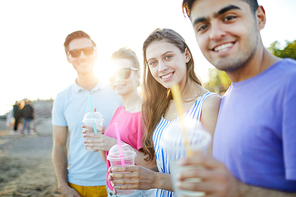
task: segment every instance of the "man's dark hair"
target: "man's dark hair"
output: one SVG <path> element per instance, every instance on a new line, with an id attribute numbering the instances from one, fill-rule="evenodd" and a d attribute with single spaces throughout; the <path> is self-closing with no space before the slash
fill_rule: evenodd
<path id="1" fill-rule="evenodd" d="M 96 47 L 96 46 L 95 42 L 91 39 L 89 35 L 83 31 L 80 30 L 78 31 L 73 32 L 66 37 L 64 44 L 65 52 L 68 52 L 68 47 L 70 42 L 75 39 L 83 38 L 87 38 L 91 40 L 93 44 L 94 47 Z"/>
<path id="2" fill-rule="evenodd" d="M 182 7 L 183 14 L 188 16 L 189 17 L 190 17 L 192 6 L 195 1 L 198 1 L 196 0 L 183 0 Z M 255 13 L 259 5 L 258 4 L 257 0 L 242 0 L 240 1 L 244 1 L 249 4 L 252 12 Z"/>

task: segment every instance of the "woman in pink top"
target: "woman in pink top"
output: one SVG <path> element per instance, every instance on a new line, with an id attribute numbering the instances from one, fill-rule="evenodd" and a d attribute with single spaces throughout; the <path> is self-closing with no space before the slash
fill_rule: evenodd
<path id="1" fill-rule="evenodd" d="M 94 134 L 87 134 L 84 130 L 84 137 L 96 137 L 96 140 L 85 140 L 85 146 L 101 152 L 101 156 L 105 161 L 107 165 L 107 170 L 110 166 L 110 162 L 106 158 L 111 147 L 117 143 L 114 123 L 118 123 L 118 125 L 122 142 L 126 143 L 133 147 L 137 154 L 135 161 L 135 164 L 150 168 L 154 167 L 156 164 L 155 160 L 151 162 L 147 162 L 143 159 L 147 158 L 142 151 L 142 141 L 143 133 L 142 114 L 141 110 L 142 100 L 138 93 L 137 88 L 139 86 L 140 74 L 140 65 L 136 54 L 131 50 L 127 48 L 122 48 L 112 54 L 111 58 L 111 62 L 114 66 L 114 71 L 110 78 L 110 84 L 113 90 L 122 97 L 123 106 L 119 107 L 115 112 L 104 135 Z M 132 197 L 145 196 L 155 196 L 155 190 L 137 190 L 129 195 L 123 195 L 126 196 Z M 107 175 L 107 186 L 108 196 L 119 196 L 114 194 L 112 185 L 110 181 L 108 181 L 108 172 Z"/>

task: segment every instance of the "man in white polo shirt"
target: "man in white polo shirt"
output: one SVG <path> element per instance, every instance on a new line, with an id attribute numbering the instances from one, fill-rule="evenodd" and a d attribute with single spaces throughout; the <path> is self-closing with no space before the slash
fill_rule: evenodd
<path id="1" fill-rule="evenodd" d="M 58 182 L 58 187 L 63 196 L 100 196 L 104 197 L 107 196 L 106 187 L 106 165 L 100 156 L 99 152 L 86 151 L 84 145 L 84 139 L 82 133 L 82 120 L 85 114 L 90 111 L 90 107 L 88 99 L 88 95 L 90 95 L 94 108 L 104 116 L 104 126 L 107 127 L 115 110 L 122 104 L 120 98 L 113 91 L 108 84 L 104 83 L 95 75 L 93 70 L 96 58 L 97 58 L 96 45 L 91 39 L 89 35 L 82 31 L 77 31 L 68 35 L 65 40 L 64 44 L 66 55 L 68 62 L 72 64 L 78 75 L 74 84 L 58 94 L 55 100 L 52 113 L 53 133 L 53 161 Z"/>

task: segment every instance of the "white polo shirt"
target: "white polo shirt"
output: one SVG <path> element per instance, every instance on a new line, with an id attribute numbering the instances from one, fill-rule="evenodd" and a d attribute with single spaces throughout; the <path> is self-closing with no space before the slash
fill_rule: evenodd
<path id="1" fill-rule="evenodd" d="M 85 114 L 90 111 L 90 107 L 88 97 L 88 95 L 91 95 L 92 105 L 97 111 L 103 115 L 104 121 L 104 126 L 107 127 L 111 119 L 113 114 L 118 107 L 122 105 L 121 99 L 111 88 L 108 84 L 100 82 L 90 91 L 82 88 L 76 82 L 66 89 L 58 94 L 54 102 L 52 113 L 52 125 L 68 127 L 69 133 L 69 143 L 68 152 L 69 156 L 68 161 L 69 166 L 68 171 L 68 181 L 71 183 L 83 186 L 95 186 L 106 185 L 106 164 L 102 159 L 99 152 L 86 151 L 84 145 L 84 139 L 82 135 L 82 127 L 83 123 L 82 120 Z"/>

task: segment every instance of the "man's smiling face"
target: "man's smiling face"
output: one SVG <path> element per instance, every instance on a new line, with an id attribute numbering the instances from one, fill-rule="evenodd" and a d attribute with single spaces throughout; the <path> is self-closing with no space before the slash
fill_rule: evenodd
<path id="1" fill-rule="evenodd" d="M 256 52 L 257 46 L 258 34 L 256 22 L 254 13 L 252 12 L 249 4 L 241 0 L 198 0 L 193 3 L 190 17 L 194 30 L 197 41 L 205 57 L 218 69 L 226 71 L 233 71 L 245 65 L 253 56 Z"/>

